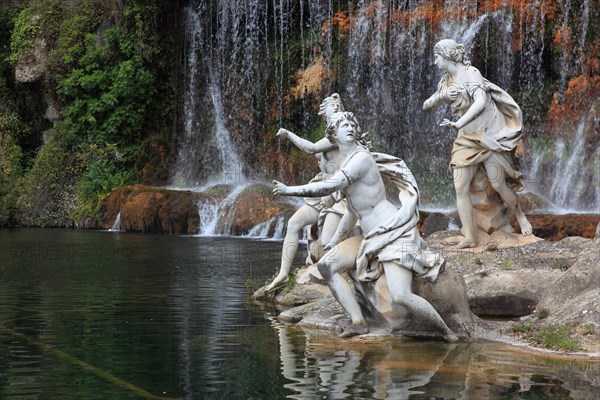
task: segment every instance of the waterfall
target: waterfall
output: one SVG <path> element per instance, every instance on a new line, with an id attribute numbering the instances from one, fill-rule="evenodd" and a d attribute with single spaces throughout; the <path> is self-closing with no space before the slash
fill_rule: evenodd
<path id="1" fill-rule="evenodd" d="M 198 9 L 187 7 L 184 11 L 184 21 L 186 36 L 186 53 L 184 71 L 185 83 L 183 105 L 183 133 L 179 144 L 171 181 L 174 186 L 193 186 L 200 184 L 196 168 L 198 164 L 199 151 L 199 144 L 196 139 L 199 127 L 197 122 L 198 118 L 198 70 L 199 52 L 201 43 L 202 25 Z"/>
<path id="2" fill-rule="evenodd" d="M 213 78 L 210 85 L 210 92 L 215 114 L 215 121 L 216 131 L 215 135 L 217 140 L 219 153 L 220 177 L 217 183 L 233 183 L 237 184 L 246 181 L 243 172 L 243 165 L 234 146 L 230 133 L 225 123 L 225 115 L 222 103 L 222 95 L 219 86 Z"/>
<path id="3" fill-rule="evenodd" d="M 204 31 L 202 18 L 208 7 L 203 1 L 199 1 L 195 7 L 185 7 L 184 18 L 186 33 L 186 53 L 184 69 L 185 83 L 183 94 L 183 127 L 171 181 L 174 187 L 196 187 L 209 181 L 213 183 L 238 183 L 244 181 L 243 166 L 227 125 L 228 114 L 224 111 L 221 76 L 224 61 L 219 60 L 223 55 L 228 39 L 223 30 L 217 34 L 220 51 L 213 55 L 214 59 L 206 56 L 206 41 L 211 35 Z M 199 122 L 209 111 L 204 108 L 208 102 L 212 107 L 212 127 L 209 131 L 216 146 L 212 147 L 204 135 L 207 128 Z M 208 88 L 209 101 L 201 101 L 200 88 Z M 228 14 L 224 9 L 221 18 L 226 18 Z M 200 65 L 208 67 L 208 75 L 204 68 L 200 69 Z M 243 44 L 236 44 L 235 48 L 241 48 Z"/>
<path id="4" fill-rule="evenodd" d="M 201 228 L 199 236 L 231 235 L 231 231 L 232 221 L 235 210 L 237 199 L 241 192 L 249 186 L 248 182 L 235 186 L 228 196 L 218 203 L 212 199 L 200 204 L 198 208 Z"/>
<path id="5" fill-rule="evenodd" d="M 121 220 L 121 212 L 119 212 L 116 217 L 114 222 L 112 226 L 109 230 L 109 231 L 114 232 L 118 232 L 123 231 Z"/>
<path id="6" fill-rule="evenodd" d="M 568 144 L 562 139 L 558 140 L 551 158 L 555 162 L 554 177 L 549 192 L 549 198 L 555 207 L 561 210 L 573 211 L 590 210 L 600 213 L 600 149 L 596 149 L 595 154 L 591 159 L 587 160 L 585 156 L 585 139 L 586 121 L 582 120 L 578 125 L 576 136 L 573 142 Z"/>
<path id="7" fill-rule="evenodd" d="M 285 224 L 285 219 L 281 216 L 273 217 L 270 219 L 253 227 L 245 236 L 249 238 L 266 239 L 271 239 L 280 240 L 284 238 Z"/>
<path id="8" fill-rule="evenodd" d="M 592 122 L 588 119 L 582 134 L 577 123 L 571 129 L 559 132 L 541 130 L 553 98 L 562 99 L 570 81 L 594 65 L 586 59 L 594 39 L 589 34 L 598 5 L 590 0 L 551 2 L 544 0 L 443 0 L 398 1 L 370 0 L 353 1 L 307 0 L 296 2 L 285 0 L 218 2 L 211 0 L 193 0 L 183 15 L 186 26 L 185 49 L 182 65 L 185 85 L 181 106 L 181 129 L 172 183 L 205 188 L 214 183 L 243 184 L 248 180 L 294 179 L 295 183 L 306 182 L 316 172 L 311 165 L 295 160 L 288 145 L 273 136 L 281 125 L 313 141 L 321 127 L 316 105 L 333 91 L 340 93 L 347 110 L 354 112 L 377 150 L 403 158 L 414 173 L 421 190 L 423 207 L 436 209 L 454 206 L 455 196 L 448 164 L 456 131 L 439 127 L 439 122 L 451 114 L 446 106 L 428 114 L 421 111 L 423 101 L 436 90 L 441 75 L 433 63 L 433 46 L 438 40 L 449 37 L 465 44 L 473 64 L 491 81 L 498 84 L 513 96 L 522 109 L 525 121 L 524 134 L 531 148 L 525 148 L 525 178 L 532 190 L 557 203 L 557 207 L 596 210 L 599 197 L 594 193 L 596 150 L 589 145 Z M 301 74 L 322 58 L 325 72 L 312 93 L 291 90 L 305 84 L 310 78 Z M 583 190 L 579 195 L 567 195 L 559 189 L 558 176 L 572 180 L 570 191 Z M 563 153 L 552 168 L 543 150 Z M 567 177 L 568 159 L 575 167 L 587 171 Z M 217 205 L 205 205 L 206 218 L 219 214 Z M 558 43 L 562 33 L 571 41 Z M 549 143 L 541 147 L 534 144 L 542 140 Z M 257 236 L 266 226 L 256 228 Z"/>

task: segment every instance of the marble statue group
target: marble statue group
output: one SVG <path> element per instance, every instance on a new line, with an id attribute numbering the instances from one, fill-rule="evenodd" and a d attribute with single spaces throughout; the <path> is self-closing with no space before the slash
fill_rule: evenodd
<path id="1" fill-rule="evenodd" d="M 402 159 L 387 154 L 372 152 L 355 115 L 345 110 L 339 95 L 333 94 L 322 102 L 319 113 L 326 123 L 326 136 L 314 144 L 285 129 L 280 129 L 277 135 L 290 141 L 304 152 L 316 155 L 320 169 L 319 174 L 305 185 L 291 186 L 275 181 L 274 195 L 305 197 L 304 204 L 288 221 L 279 274 L 266 288 L 267 292 L 274 290 L 286 281 L 304 226 L 316 226 L 315 248 L 307 262 L 314 263 L 336 299 L 352 320 L 340 336 L 347 337 L 368 333 L 369 328 L 346 273 L 350 273 L 358 283 L 370 284 L 384 278 L 392 302 L 408 311 L 411 315 L 435 328 L 446 341 L 459 340 L 430 302 L 411 291 L 414 277 L 434 282 L 445 269 L 445 260 L 422 239 L 417 228 L 419 217 L 419 190 L 413 175 Z M 521 110 L 508 93 L 485 79 L 466 57 L 464 46 L 446 38 L 434 46 L 434 62 L 443 74 L 436 91 L 422 106 L 426 112 L 447 103 L 455 120 L 445 119 L 439 125 L 455 129 L 457 134 L 450 158 L 450 166 L 453 172 L 458 213 L 462 224 L 462 236 L 456 240 L 456 249 L 475 247 L 488 241 L 506 237 L 512 232 L 506 216 L 506 207 L 513 212 L 524 236 L 531 235 L 532 228 L 520 207 L 515 192 L 523 189 L 523 176 L 514 168 L 513 154 L 521 139 Z M 396 186 L 398 193 L 398 207 L 387 199 L 384 178 Z M 475 208 L 484 202 L 485 207 Z"/>

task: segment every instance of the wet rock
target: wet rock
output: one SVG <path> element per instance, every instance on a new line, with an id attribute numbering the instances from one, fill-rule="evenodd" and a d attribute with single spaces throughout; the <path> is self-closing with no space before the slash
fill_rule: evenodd
<path id="1" fill-rule="evenodd" d="M 535 236 L 543 238 L 550 241 L 557 241 L 569 236 L 579 236 L 587 238 L 594 238 L 597 226 L 600 221 L 600 215 L 588 214 L 567 214 L 563 215 L 549 214 L 531 214 L 527 216 L 533 228 L 533 232 Z M 512 227 L 518 228 L 517 222 L 515 221 Z"/>
<path id="2" fill-rule="evenodd" d="M 100 213 L 102 226 L 107 230 L 111 227 L 118 213 L 121 212 L 121 221 L 123 229 L 127 231 L 151 233 L 193 234 L 198 232 L 199 226 L 199 217 L 196 205 L 200 195 L 189 191 L 176 191 L 139 185 L 115 190 L 102 204 Z"/>
<path id="3" fill-rule="evenodd" d="M 231 229 L 232 235 L 240 235 L 248 233 L 254 227 L 275 217 L 283 216 L 287 222 L 296 209 L 289 204 L 283 201 L 279 197 L 275 198 L 272 192 L 272 188 L 265 185 L 255 184 L 244 190 L 239 196 L 236 202 Z"/>
<path id="4" fill-rule="evenodd" d="M 297 306 L 282 312 L 278 318 L 285 322 L 296 323 L 300 326 L 311 329 L 322 329 L 339 333 L 352 321 L 333 297 L 327 286 L 315 283 L 303 285 L 296 284 L 292 290 L 271 296 L 259 290 L 253 297 L 258 300 L 269 301 L 287 305 L 296 304 Z M 465 285 L 462 277 L 451 271 L 447 271 L 440 275 L 434 284 L 422 279 L 414 279 L 413 288 L 415 293 L 427 299 L 439 313 L 451 329 L 463 337 L 474 337 L 476 331 L 485 329 L 486 324 L 470 311 Z M 355 286 L 358 299 L 371 330 L 393 332 L 397 334 L 418 337 L 438 337 L 439 333 L 433 328 L 417 319 L 400 306 L 391 301 L 384 276 L 374 282 L 360 283 Z"/>
<path id="5" fill-rule="evenodd" d="M 172 190 L 158 187 L 139 185 L 114 190 L 102 203 L 100 211 L 100 226 L 110 230 L 118 214 L 121 213 L 122 228 L 127 231 L 152 233 L 195 234 L 201 230 L 198 208 L 198 204 L 210 203 L 219 204 L 231 192 L 232 187 L 228 185 L 215 186 L 206 192 L 199 192 Z M 237 235 L 245 234 L 253 227 L 272 218 L 281 216 L 286 219 L 295 211 L 294 207 L 278 198 L 273 197 L 268 187 L 264 185 L 252 185 L 241 194 L 232 205 L 233 211 L 232 221 L 225 221 L 222 217 L 219 223 L 231 223 L 231 233 Z"/>
<path id="6" fill-rule="evenodd" d="M 525 193 L 518 195 L 519 204 L 522 210 L 526 213 L 537 210 L 546 210 L 551 208 L 551 204 L 547 200 L 540 196 L 530 192 Z"/>
<path id="7" fill-rule="evenodd" d="M 435 232 L 442 231 L 446 231 L 449 225 L 453 218 L 453 216 L 442 213 L 434 212 L 429 213 L 427 212 L 421 212 L 421 220 L 419 226 L 419 230 L 422 236 L 426 237 Z"/>

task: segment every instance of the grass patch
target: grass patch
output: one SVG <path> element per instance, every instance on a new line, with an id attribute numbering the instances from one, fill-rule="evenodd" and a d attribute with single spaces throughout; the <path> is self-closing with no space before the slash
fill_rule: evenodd
<path id="1" fill-rule="evenodd" d="M 511 329 L 513 332 L 521 334 L 528 340 L 533 343 L 553 350 L 576 351 L 582 348 L 581 344 L 576 340 L 572 338 L 569 327 L 561 324 L 552 324 L 540 326 L 537 326 L 530 322 L 525 322 L 523 323 L 516 323 Z"/>
<path id="2" fill-rule="evenodd" d="M 565 270 L 567 266 L 567 262 L 566 259 L 562 258 L 557 258 L 556 257 L 555 262 L 556 267 L 562 270 Z"/>
<path id="3" fill-rule="evenodd" d="M 480 266 L 483 264 L 482 260 L 478 258 L 474 260 L 474 264 Z"/>
<path id="4" fill-rule="evenodd" d="M 540 308 L 535 310 L 534 314 L 537 318 L 541 320 L 546 318 L 548 317 L 550 313 L 548 309 L 544 308 Z"/>
<path id="5" fill-rule="evenodd" d="M 533 328 L 533 324 L 529 323 L 517 323 L 512 327 L 512 331 L 514 332 L 521 333 L 526 333 L 530 332 Z"/>
<path id="6" fill-rule="evenodd" d="M 504 260 L 502 263 L 502 265 L 503 269 L 507 270 L 511 269 L 512 265 L 511 261 L 509 260 Z"/>
<path id="7" fill-rule="evenodd" d="M 482 278 L 489 276 L 489 273 L 486 271 L 481 271 L 477 273 L 478 276 Z"/>
<path id="8" fill-rule="evenodd" d="M 570 333 L 568 327 L 560 324 L 552 324 L 541 327 L 539 330 L 533 337 L 533 341 L 546 347 L 554 349 L 570 351 L 575 351 L 581 349 L 580 343 L 570 337 Z"/>

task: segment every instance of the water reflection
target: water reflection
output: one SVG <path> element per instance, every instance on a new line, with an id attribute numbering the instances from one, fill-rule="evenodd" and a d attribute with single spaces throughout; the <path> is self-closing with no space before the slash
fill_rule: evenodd
<path id="1" fill-rule="evenodd" d="M 467 399 L 537 398 L 578 399 L 592 398 L 600 386 L 599 362 L 563 361 L 521 354 L 508 347 L 489 343 L 455 344 L 384 339 L 368 342 L 342 340 L 323 332 L 304 332 L 292 326 L 284 326 L 276 320 L 277 310 L 264 309 L 248 302 L 245 282 L 249 277 L 260 283 L 279 268 L 280 243 L 243 240 L 55 230 L 0 230 L 0 398 L 93 399 L 183 398 L 188 399 L 417 399 L 444 398 Z"/>
<path id="2" fill-rule="evenodd" d="M 284 386 L 294 392 L 289 398 L 300 399 L 487 399 L 522 398 L 588 399 L 599 388 L 599 362 L 556 361 L 542 356 L 520 353 L 513 348 L 504 345 L 484 342 L 451 344 L 433 342 L 403 341 L 393 338 L 370 339 L 366 342 L 341 341 L 329 334 L 316 332 L 302 332 L 294 328 L 274 323 L 279 339 L 282 373 L 290 382 Z"/>

